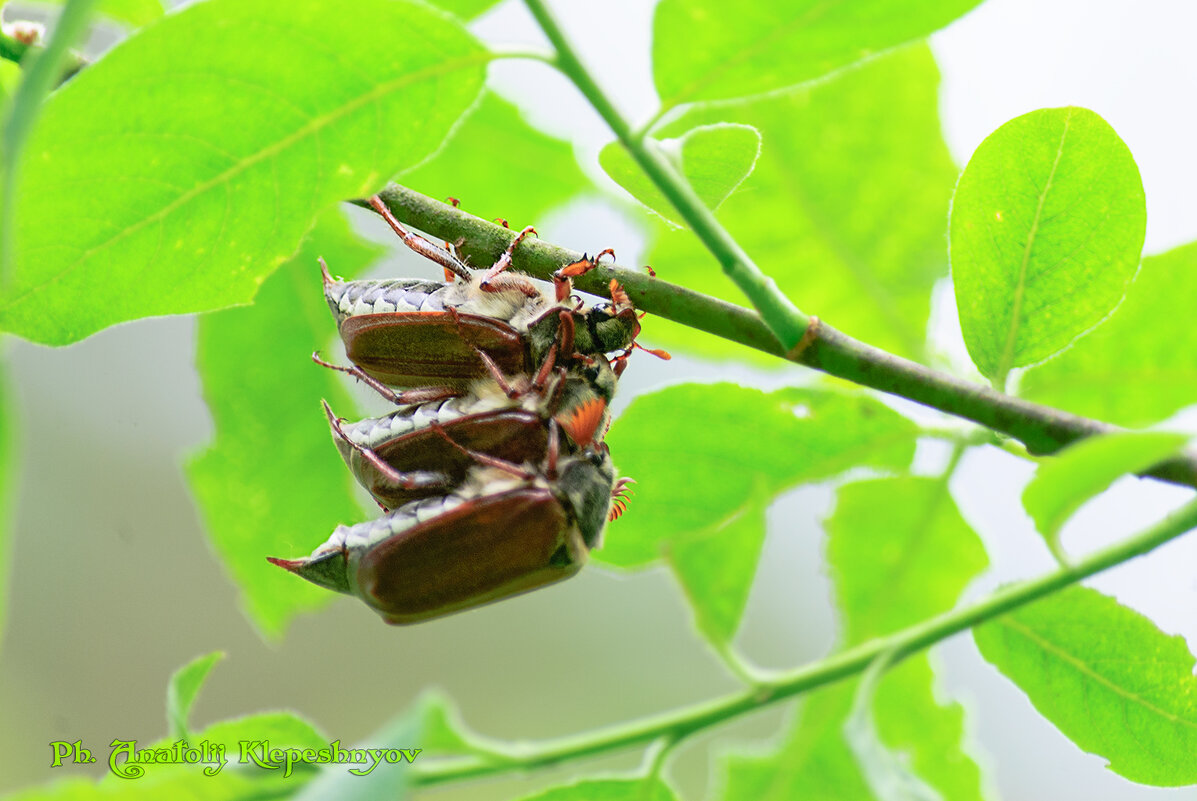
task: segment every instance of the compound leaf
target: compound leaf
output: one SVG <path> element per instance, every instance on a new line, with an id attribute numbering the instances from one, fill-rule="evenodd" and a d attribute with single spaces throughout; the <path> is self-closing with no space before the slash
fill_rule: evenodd
<path id="1" fill-rule="evenodd" d="M 978 370 L 1002 387 L 1010 370 L 1049 358 L 1102 320 L 1120 303 L 1138 266 L 1145 234 L 1146 212 L 1141 178 L 1129 149 L 1105 121 L 1088 109 L 1070 107 L 1035 111 L 1005 123 L 977 148 L 959 181 L 951 211 L 950 250 L 957 302 L 965 343 Z"/>
<path id="2" fill-rule="evenodd" d="M 659 133 L 668 137 L 710 123 L 733 121 L 753 126 L 762 136 L 761 155 L 752 174 L 718 211 L 719 219 L 760 266 L 800 308 L 815 313 L 851 335 L 893 352 L 917 357 L 923 350 L 933 284 L 947 274 L 945 220 L 957 171 L 943 142 L 938 114 L 938 72 L 928 49 L 918 46 L 877 59 L 866 66 L 804 90 L 736 105 L 691 110 Z M 647 259 L 662 277 L 741 304 L 744 298 L 690 231 L 659 231 Z M 647 332 L 653 340 L 684 351 L 744 358 L 744 348 L 661 320 L 653 320 Z"/>
<path id="3" fill-rule="evenodd" d="M 1046 362 L 1028 369 L 1019 383 L 1019 393 L 1041 403 L 1123 425 L 1134 426 L 1154 423 L 1197 401 L 1197 361 L 1191 357 L 1197 350 L 1197 329 L 1190 322 L 1197 299 L 1197 242 L 1145 259 L 1122 304 L 1109 319 L 1074 343 L 1072 347 Z"/>
<path id="4" fill-rule="evenodd" d="M 663 140 L 659 145 L 672 160 L 707 208 L 716 210 L 751 173 L 760 154 L 761 136 L 752 126 L 732 123 L 718 123 L 694 128 L 676 138 Z M 611 142 L 600 153 L 599 160 L 606 173 L 646 206 L 673 223 L 682 225 L 678 214 L 671 204 L 634 162 L 620 142 Z"/>
<path id="5" fill-rule="evenodd" d="M 484 219 L 506 218 L 517 230 L 528 224 L 534 224 L 552 208 L 592 186 L 577 164 L 571 144 L 534 129 L 523 117 L 517 107 L 490 92 L 484 94 L 477 108 L 458 125 L 451 138 L 433 159 L 402 175 L 403 185 L 435 198 L 457 197 L 469 212 Z"/>
<path id="6" fill-rule="evenodd" d="M 333 270 L 348 277 L 362 270 L 381 250 L 354 235 L 338 209 L 324 215 L 296 258 L 265 283 L 253 306 L 220 311 L 201 319 L 197 361 L 217 433 L 214 445 L 188 465 L 188 475 L 215 549 L 240 588 L 248 614 L 265 634 L 278 635 L 293 612 L 321 605 L 332 597 L 328 592 L 304 582 L 266 562 L 265 556 L 292 556 L 309 553 L 337 524 L 353 522 L 362 514 L 351 493 L 349 476 L 331 444 L 319 400 L 325 397 L 340 414 L 352 412 L 342 377 L 312 364 L 310 353 L 328 341 L 336 329 L 323 298 L 316 258 L 323 254 Z"/>
<path id="7" fill-rule="evenodd" d="M 1143 470 L 1173 454 L 1189 439 L 1186 435 L 1163 432 L 1116 432 L 1083 440 L 1070 446 L 1039 466 L 1035 475 L 1025 488 L 1022 497 L 1024 508 L 1034 520 L 1039 531 L 1054 548 L 1060 530 L 1068 519 L 1089 499 L 1103 492 L 1117 478 Z"/>
<path id="8" fill-rule="evenodd" d="M 913 0 L 858 0 L 828 3 L 817 0 L 760 0 L 731 4 L 717 0 L 662 0 L 655 10 L 653 44 L 654 78 L 663 109 L 690 102 L 751 96 L 811 81 L 897 45 L 924 37 L 977 5 L 980 0 L 952 0 L 928 4 Z"/>
<path id="9" fill-rule="evenodd" d="M 732 637 L 744 607 L 764 535 L 764 511 L 775 494 L 802 483 L 825 479 L 858 465 L 901 470 L 911 462 L 916 431 L 911 422 L 867 396 L 793 389 L 767 393 L 730 384 L 675 386 L 634 400 L 607 437 L 622 474 L 643 477 L 627 514 L 612 524 L 612 534 L 596 557 L 618 567 L 638 567 L 665 555 L 692 599 L 702 633 L 721 640 Z"/>
<path id="10" fill-rule="evenodd" d="M 1105 757 L 1111 770 L 1134 782 L 1158 786 L 1197 785 L 1197 681 L 1193 674 L 1195 658 L 1181 637 L 1165 635 L 1147 618 L 1092 589 L 1074 586 L 974 629 L 974 637 L 982 655 L 1025 692 L 1038 711 L 1081 749 Z"/>

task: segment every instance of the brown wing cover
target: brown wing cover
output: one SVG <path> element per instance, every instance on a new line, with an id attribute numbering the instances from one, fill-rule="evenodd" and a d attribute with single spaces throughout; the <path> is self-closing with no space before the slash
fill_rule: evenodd
<path id="1" fill-rule="evenodd" d="M 340 331 L 349 359 L 375 379 L 395 387 L 413 387 L 438 385 L 457 386 L 489 374 L 474 348 L 485 351 L 506 375 L 529 373 L 534 370 L 520 334 L 506 323 L 482 316 L 441 312 L 400 312 L 351 316 L 341 323 Z"/>
<path id="2" fill-rule="evenodd" d="M 357 566 L 357 584 L 362 597 L 392 624 L 414 623 L 494 602 L 565 579 L 577 573 L 585 560 L 586 548 L 559 501 L 545 488 L 522 488 L 480 497 L 381 542 L 367 551 Z"/>
<path id="3" fill-rule="evenodd" d="M 547 429 L 538 415 L 522 410 L 501 410 L 462 417 L 442 425 L 445 433 L 464 448 L 497 457 L 516 464 L 531 462 L 538 464 L 543 460 L 547 451 Z M 452 445 L 434 430 L 427 428 L 405 434 L 376 447 L 374 452 L 388 464 L 406 472 L 431 471 L 444 473 L 451 477 L 451 484 L 455 486 L 461 483 L 470 467 L 477 464 L 473 457 Z M 361 482 L 379 502 L 389 508 L 395 508 L 410 501 L 444 492 L 444 488 L 405 489 L 389 480 L 366 460 L 355 459 L 351 467 Z"/>

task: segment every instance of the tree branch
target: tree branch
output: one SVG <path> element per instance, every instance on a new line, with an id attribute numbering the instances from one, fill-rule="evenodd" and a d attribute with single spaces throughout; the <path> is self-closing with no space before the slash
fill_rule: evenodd
<path id="1" fill-rule="evenodd" d="M 883 392 L 899 396 L 976 423 L 1019 440 L 1034 454 L 1049 454 L 1081 438 L 1118 429 L 1114 426 L 1003 394 L 991 388 L 913 362 L 853 339 L 822 321 L 809 334 L 809 345 L 791 358 L 755 312 L 649 276 L 645 271 L 605 263 L 574 281 L 581 290 L 606 297 L 611 278 L 620 281 L 637 307 L 665 318 Z M 514 237 L 514 232 L 393 183 L 380 193 L 383 200 L 400 221 L 459 246 L 459 251 L 474 265 L 491 265 Z M 525 239 L 514 255 L 514 268 L 547 281 L 553 271 L 583 254 L 536 239 Z M 1197 487 L 1197 457 L 1187 454 L 1152 467 L 1145 475 L 1185 486 Z M 365 201 L 354 201 L 367 208 Z"/>
<path id="2" fill-rule="evenodd" d="M 768 681 L 751 690 L 656 717 L 572 738 L 567 738 L 514 752 L 503 757 L 485 756 L 451 759 L 413 766 L 413 780 L 416 785 L 428 785 L 547 766 L 565 761 L 645 744 L 661 738 L 676 739 L 758 709 L 861 673 L 882 654 L 891 654 L 891 665 L 948 637 L 1023 606 L 1106 569 L 1140 556 L 1197 527 L 1197 499 L 1134 537 L 1035 579 L 1005 586 L 979 602 L 943 614 L 847 650 L 816 663 Z"/>

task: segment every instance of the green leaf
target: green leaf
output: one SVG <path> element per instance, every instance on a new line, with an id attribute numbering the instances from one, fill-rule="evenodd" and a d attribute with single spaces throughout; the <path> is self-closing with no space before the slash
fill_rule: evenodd
<path id="1" fill-rule="evenodd" d="M 12 549 L 12 527 L 16 505 L 17 473 L 13 468 L 14 458 L 17 452 L 16 413 L 12 403 L 10 384 L 5 365 L 0 361 L 0 642 L 2 642 L 7 613 L 7 603 L 9 595 L 10 566 Z"/>
<path id="2" fill-rule="evenodd" d="M 835 511 L 828 521 L 828 561 L 843 618 L 845 644 L 851 645 L 892 632 L 953 608 L 968 583 L 989 565 L 981 540 L 961 516 L 943 479 L 903 477 L 859 482 L 840 487 Z M 934 700 L 932 666 L 925 656 L 915 656 L 883 677 L 873 704 L 873 714 L 882 743 L 890 749 L 905 752 L 916 775 L 948 799 L 981 798 L 979 769 L 961 748 L 964 737 L 963 710 L 956 704 L 941 705 Z"/>
<path id="3" fill-rule="evenodd" d="M 19 233 L 18 197 L 22 211 L 35 204 L 33 199 L 20 193 L 21 179 L 31 171 L 26 150 L 36 120 L 43 116 L 44 100 L 62 76 L 73 46 L 86 32 L 95 0 L 66 0 L 64 8 L 44 49 L 22 60 L 23 76 L 13 92 L 11 102 L 2 107 L 3 114 L 0 118 L 0 299 L 8 298 L 19 285 L 12 282 L 13 265 L 20 262 L 13 243 L 15 233 Z"/>
<path id="4" fill-rule="evenodd" d="M 1025 692 L 1037 710 L 1080 748 L 1108 759 L 1110 769 L 1133 782 L 1157 786 L 1197 785 L 1197 680 L 1193 676 L 1194 658 L 1181 637 L 1165 635 L 1146 617 L 1093 590 L 1076 585 L 974 629 L 974 637 L 982 655 Z"/>
<path id="5" fill-rule="evenodd" d="M 320 606 L 333 596 L 267 563 L 265 557 L 308 554 L 336 525 L 355 521 L 363 515 L 351 492 L 351 480 L 330 441 L 319 399 L 327 398 L 334 409 L 347 415 L 352 411 L 343 377 L 313 364 L 309 355 L 335 335 L 335 326 L 324 301 L 316 259 L 323 254 L 333 271 L 348 277 L 362 270 L 380 251 L 353 235 L 340 211 L 334 210 L 322 217 L 297 257 L 263 285 L 254 305 L 207 315 L 200 323 L 197 361 L 217 431 L 215 444 L 188 465 L 187 472 L 213 544 L 241 591 L 249 616 L 266 635 L 277 635 L 294 612 Z"/>
<path id="6" fill-rule="evenodd" d="M 176 739 L 187 739 L 189 735 L 188 721 L 191 709 L 198 694 L 211 669 L 226 655 L 222 652 L 216 651 L 196 658 L 173 673 L 167 686 L 167 717 L 169 737 Z"/>
<path id="7" fill-rule="evenodd" d="M 4 114 L 7 102 L 13 95 L 20 81 L 22 73 L 19 64 L 6 60 L 0 60 L 0 118 Z"/>
<path id="8" fill-rule="evenodd" d="M 659 144 L 708 208 L 716 211 L 752 172 L 760 152 L 761 136 L 752 126 L 732 123 L 718 123 L 694 128 L 677 138 L 664 140 Z M 633 160 L 624 147 L 617 140 L 605 146 L 600 153 L 599 162 L 608 175 L 646 206 L 674 224 L 682 224 L 675 209 Z"/>
<path id="9" fill-rule="evenodd" d="M 774 496 L 761 481 L 758 489 L 747 497 L 741 506 L 727 517 L 701 529 L 680 533 L 664 545 L 666 558 L 682 586 L 695 614 L 697 627 L 709 641 L 725 644 L 733 639 L 745 608 L 763 545 L 765 513 Z"/>
<path id="10" fill-rule="evenodd" d="M 891 632 L 952 608 L 968 583 L 989 565 L 980 539 L 961 517 L 943 480 L 936 478 L 902 477 L 857 482 L 840 487 L 834 512 L 828 520 L 828 558 L 844 622 L 844 640 L 849 646 Z"/>
<path id="11" fill-rule="evenodd" d="M 499 0 L 430 0 L 431 4 L 453 14 L 460 19 L 467 20 L 475 18 L 496 4 Z"/>
<path id="12" fill-rule="evenodd" d="M 752 96 L 814 80 L 892 47 L 924 37 L 978 5 L 980 0 L 951 0 L 930 4 L 915 0 L 860 0 L 832 3 L 815 0 L 761 0 L 731 4 L 717 0 L 662 0 L 655 11 L 653 41 L 654 79 L 664 110 L 683 103 Z"/>
<path id="13" fill-rule="evenodd" d="M 488 91 L 479 105 L 455 130 L 452 137 L 436 157 L 402 176 L 403 185 L 435 198 L 457 197 L 466 211 L 486 219 L 506 217 L 517 230 L 542 218 L 551 209 L 593 185 L 580 169 L 568 142 L 548 136 L 528 124 L 514 105 Z"/>
<path id="14" fill-rule="evenodd" d="M 418 705 L 392 719 L 379 730 L 354 747 L 404 752 L 396 755 L 399 762 L 380 762 L 373 768 L 368 765 L 327 765 L 318 776 L 292 797 L 297 801 L 324 801 L 331 798 L 340 801 L 375 801 L 382 799 L 401 801 L 409 797 L 409 784 L 406 766 L 422 752 L 423 706 Z"/>
<path id="15" fill-rule="evenodd" d="M 122 43 L 53 95 L 29 144 L 21 181 L 13 284 L 0 303 L 0 325 L 35 341 L 63 344 L 117 322 L 153 315 L 209 310 L 250 301 L 266 276 L 291 256 L 319 213 L 341 199 L 366 194 L 431 153 L 479 92 L 488 56 L 460 25 L 427 6 L 402 0 L 360 0 L 351 14 L 331 13 L 327 3 L 305 0 L 288 3 L 284 17 L 270 0 L 215 0 L 190 5 Z M 71 200 L 70 225 L 62 224 L 64 199 Z"/>
<path id="16" fill-rule="evenodd" d="M 520 801 L 677 801 L 677 796 L 664 782 L 656 778 L 645 778 L 641 779 L 612 779 L 583 781 L 573 784 L 554 788 L 533 795 L 521 797 Z"/>
<path id="17" fill-rule="evenodd" d="M 898 52 L 809 89 L 747 103 L 688 112 L 661 132 L 664 136 L 729 119 L 754 126 L 762 136 L 762 150 L 754 172 L 720 209 L 718 217 L 759 265 L 795 303 L 855 337 L 902 355 L 918 356 L 923 350 L 932 286 L 948 273 L 944 234 L 947 211 L 957 172 L 943 143 L 938 113 L 938 72 L 929 51 L 921 46 Z M 647 258 L 662 278 L 743 304 L 743 296 L 723 275 L 717 263 L 689 231 L 660 232 Z M 682 351 L 746 358 L 742 347 L 655 318 L 646 324 L 646 337 Z"/>
<path id="18" fill-rule="evenodd" d="M 1024 508 L 1034 520 L 1039 531 L 1056 552 L 1059 532 L 1069 518 L 1089 499 L 1105 491 L 1114 480 L 1122 476 L 1139 472 L 1163 460 L 1181 448 L 1188 439 L 1187 435 L 1163 432 L 1117 432 L 1083 440 L 1070 446 L 1039 466 L 1035 475 L 1025 488 L 1022 498 Z"/>
<path id="19" fill-rule="evenodd" d="M 1197 294 L 1197 243 L 1192 243 L 1163 254 L 1146 258 L 1122 305 L 1101 325 L 1078 340 L 1072 347 L 1041 365 L 1029 368 L 1020 380 L 1019 393 L 1035 401 L 1095 418 L 1130 426 L 1152 424 L 1197 401 L 1197 362 L 1191 356 L 1197 349 L 1197 329 L 1190 323 Z"/>
<path id="20" fill-rule="evenodd" d="M 95 14 L 132 28 L 140 28 L 164 16 L 164 9 L 160 0 L 98 0 L 95 7 Z M 25 0 L 25 2 L 55 6 L 63 5 L 62 0 Z"/>
<path id="21" fill-rule="evenodd" d="M 844 648 L 891 632 L 954 607 L 965 586 L 988 565 L 980 540 L 959 514 L 942 479 L 901 477 L 864 481 L 840 486 L 835 510 L 827 522 L 829 564 L 843 621 Z M 801 716 L 776 754 L 765 757 L 735 757 L 727 761 L 728 778 L 724 799 L 752 798 L 767 801 L 807 797 L 857 800 L 875 798 L 842 732 L 852 709 L 855 681 L 815 692 L 802 707 Z M 922 781 L 952 800 L 981 798 L 979 768 L 961 749 L 964 736 L 963 713 L 958 704 L 942 705 L 934 698 L 932 666 L 926 655 L 915 655 L 900 664 L 883 677 L 871 708 L 883 746 L 904 754 L 908 765 Z"/>
<path id="22" fill-rule="evenodd" d="M 955 290 L 965 342 L 978 369 L 1000 387 L 1010 370 L 1048 358 L 1100 322 L 1119 304 L 1137 268 L 1145 235 L 1146 211 L 1139 171 L 1128 148 L 1106 122 L 1090 110 L 1072 107 L 1035 111 L 1007 122 L 980 144 L 961 177 L 953 201 L 950 225 L 950 248 Z"/>
<path id="23" fill-rule="evenodd" d="M 731 384 L 679 385 L 634 400 L 607 437 L 621 473 L 639 479 L 631 509 L 610 527 L 604 547 L 596 555 L 602 562 L 621 567 L 638 567 L 666 555 L 694 603 L 699 626 L 706 636 L 725 639 L 733 635 L 747 598 L 764 535 L 764 510 L 775 494 L 802 483 L 825 479 L 856 466 L 901 469 L 912 461 L 916 430 L 911 422 L 869 397 L 814 390 L 789 389 L 768 393 Z"/>

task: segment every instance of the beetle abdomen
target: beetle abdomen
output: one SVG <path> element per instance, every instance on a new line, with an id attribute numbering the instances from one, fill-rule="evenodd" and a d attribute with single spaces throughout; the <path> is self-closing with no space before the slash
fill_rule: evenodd
<path id="1" fill-rule="evenodd" d="M 553 494 L 544 488 L 529 487 L 484 495 L 379 542 L 357 560 L 354 581 L 359 595 L 391 624 L 413 623 L 494 602 L 574 576 L 586 559 L 586 550 L 577 529 Z"/>

